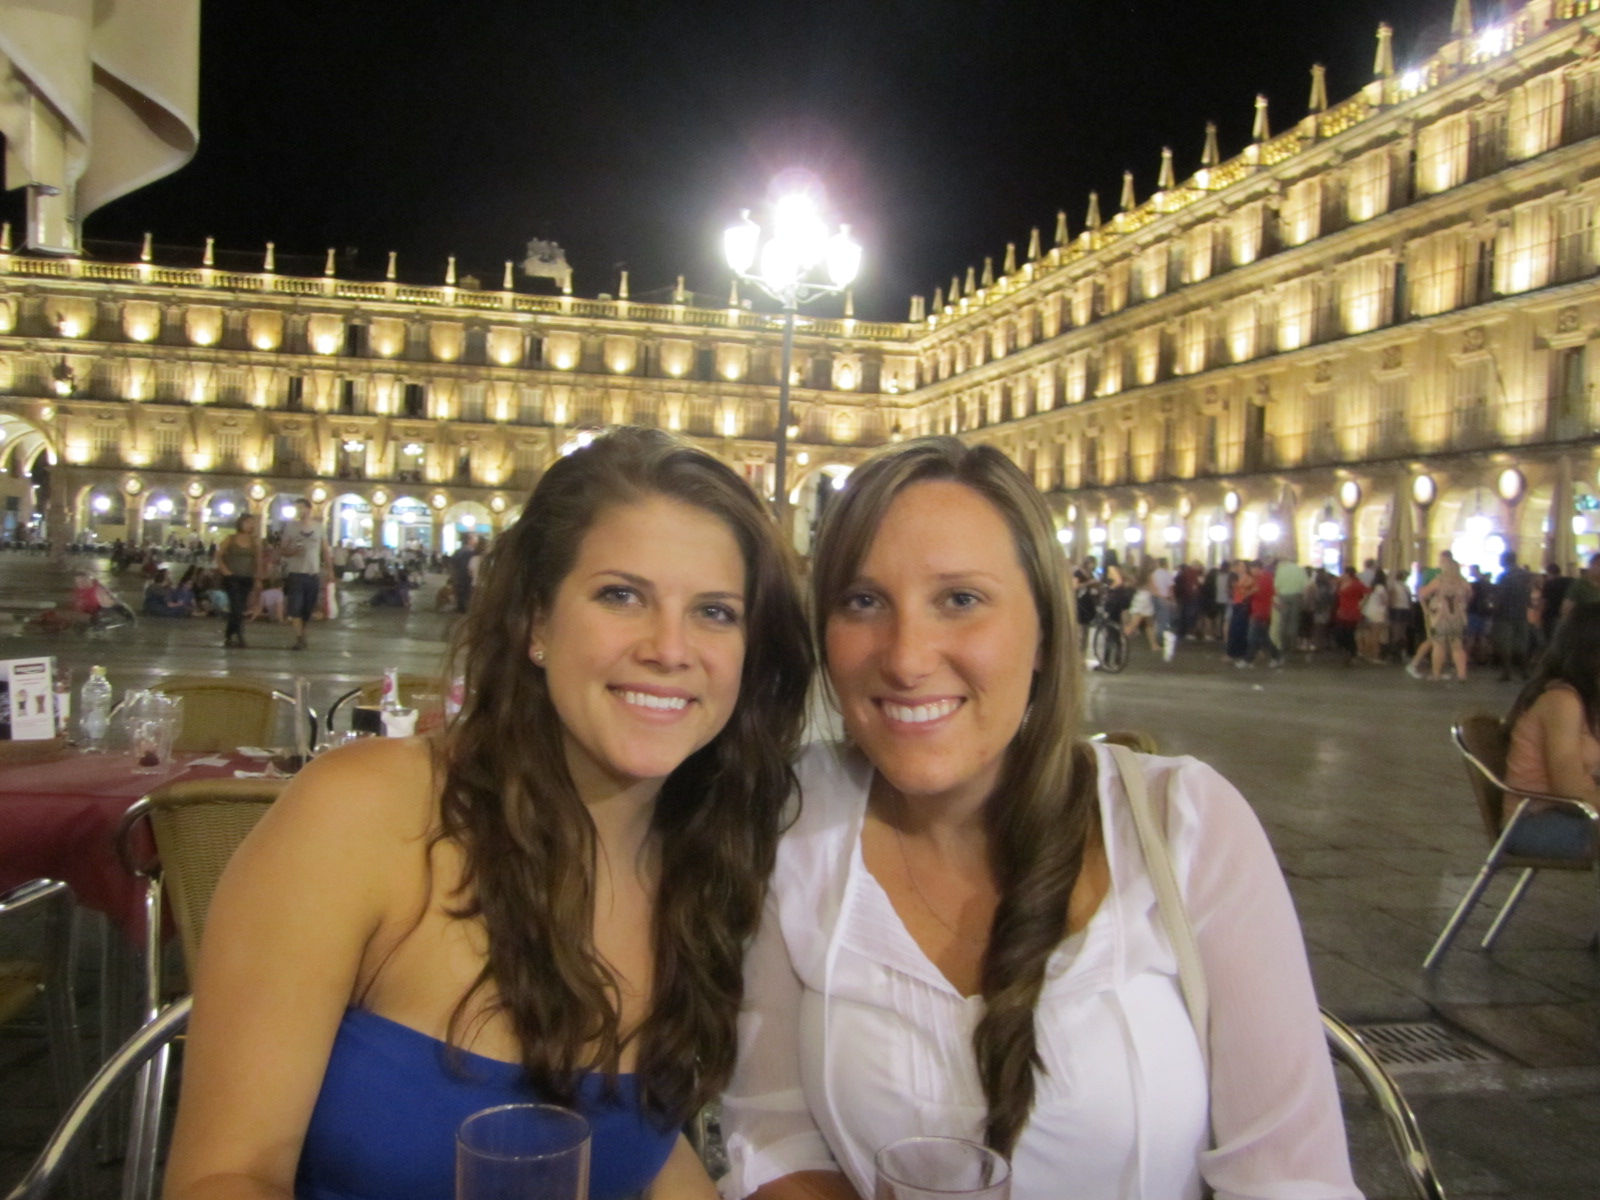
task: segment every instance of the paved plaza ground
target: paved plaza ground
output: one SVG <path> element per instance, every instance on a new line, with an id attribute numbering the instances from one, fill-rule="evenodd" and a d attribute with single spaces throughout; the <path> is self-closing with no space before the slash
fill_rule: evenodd
<path id="1" fill-rule="evenodd" d="M 1580 872 L 1542 875 L 1492 955 L 1476 947 L 1493 909 L 1483 906 L 1440 969 L 1424 975 L 1421 960 L 1488 848 L 1447 733 L 1453 718 L 1469 709 L 1505 710 L 1516 691 L 1487 672 L 1459 685 L 1417 682 L 1395 669 L 1296 659 L 1281 671 L 1232 669 L 1213 646 L 1187 642 L 1171 665 L 1137 649 L 1125 675 L 1089 677 L 1086 728 L 1138 728 L 1156 735 L 1164 751 L 1207 759 L 1237 784 L 1258 811 L 1281 860 L 1300 913 L 1322 1003 L 1364 1027 L 1408 1023 L 1488 1061 L 1398 1066 L 1450 1196 L 1574 1200 L 1600 1195 L 1600 959 L 1590 947 L 1597 909 L 1594 879 Z M 359 590 L 347 589 L 347 611 L 338 621 L 311 627 L 309 652 L 291 653 L 287 627 L 253 625 L 248 650 L 222 651 L 220 621 L 151 621 L 104 637 L 0 635 L 1 657 L 52 652 L 81 679 L 91 663 L 104 663 L 118 691 L 176 673 L 244 673 L 284 686 L 300 674 L 320 709 L 343 690 L 392 666 L 419 673 L 438 668 L 450 629 L 446 614 L 365 609 Z M 18 1174 L 50 1124 L 51 1103 L 39 1037 L 11 1031 L 0 1041 L 0 1185 Z M 1406 1196 L 1378 1117 L 1351 1083 L 1345 1102 L 1360 1181 L 1374 1199 Z M 0 608 L 66 594 L 70 573 L 38 559 L 0 553 Z M 93 1012 L 95 980 L 86 971 L 84 1005 Z M 1504 881 L 1491 890 L 1490 903 L 1505 896 Z"/>

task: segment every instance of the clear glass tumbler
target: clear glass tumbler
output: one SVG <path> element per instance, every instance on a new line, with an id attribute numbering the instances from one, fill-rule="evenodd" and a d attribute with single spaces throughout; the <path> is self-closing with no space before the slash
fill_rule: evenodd
<path id="1" fill-rule="evenodd" d="M 457 1136 L 456 1200 L 587 1200 L 590 1156 L 590 1126 L 581 1114 L 553 1105 L 513 1104 L 482 1110 L 464 1120 Z"/>
<path id="2" fill-rule="evenodd" d="M 977 1143 L 952 1137 L 927 1136 L 901 1139 L 880 1149 L 875 1157 L 876 1175 L 874 1200 L 938 1200 L 951 1197 L 976 1198 L 980 1200 L 1009 1200 L 1011 1179 L 1010 1165 L 1003 1156 Z"/>

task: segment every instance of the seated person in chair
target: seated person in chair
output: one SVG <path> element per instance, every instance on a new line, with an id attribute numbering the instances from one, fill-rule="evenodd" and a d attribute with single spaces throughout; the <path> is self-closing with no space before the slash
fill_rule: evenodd
<path id="1" fill-rule="evenodd" d="M 1600 715 L 1600 604 L 1585 604 L 1573 609 L 1560 625 L 1533 678 L 1526 684 L 1504 722 L 1510 736 L 1505 779 L 1511 787 L 1569 797 L 1600 806 L 1600 739 L 1596 733 Z M 1535 800 L 1506 847 L 1511 853 L 1539 857 L 1583 857 L 1591 852 L 1593 835 L 1588 819 L 1571 811 L 1559 810 Z M 1508 818 L 1519 798 L 1508 797 Z"/>

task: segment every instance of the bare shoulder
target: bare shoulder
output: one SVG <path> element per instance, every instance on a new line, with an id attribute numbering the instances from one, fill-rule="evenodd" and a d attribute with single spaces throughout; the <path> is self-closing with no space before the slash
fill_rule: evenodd
<path id="1" fill-rule="evenodd" d="M 1545 724 L 1568 723 L 1586 724 L 1587 715 L 1581 698 L 1575 689 L 1568 684 L 1558 681 L 1548 686 L 1529 709 L 1530 715 L 1534 715 Z"/>
<path id="2" fill-rule="evenodd" d="M 315 836 L 323 842 L 357 854 L 388 853 L 397 841 L 413 842 L 431 831 L 437 809 L 438 782 L 433 750 L 426 738 L 392 739 L 366 739 L 318 756 L 295 777 L 261 823 L 262 840 Z"/>

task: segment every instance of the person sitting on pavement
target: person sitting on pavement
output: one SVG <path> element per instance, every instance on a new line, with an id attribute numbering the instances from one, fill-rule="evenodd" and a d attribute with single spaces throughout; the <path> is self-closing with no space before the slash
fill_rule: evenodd
<path id="1" fill-rule="evenodd" d="M 1600 623 L 1600 604 L 1594 603 L 1577 606 L 1559 626 L 1554 640 L 1504 720 L 1510 733 L 1506 778 L 1511 787 L 1579 799 L 1600 807 Z M 1592 851 L 1593 824 L 1583 815 L 1531 799 L 1532 810 L 1519 822 L 1505 848 L 1511 853 L 1540 857 L 1583 857 Z"/>
<path id="2" fill-rule="evenodd" d="M 183 595 L 172 585 L 167 568 L 160 568 L 144 592 L 143 609 L 146 616 L 185 618 L 193 615 L 194 604 L 192 594 Z"/>

